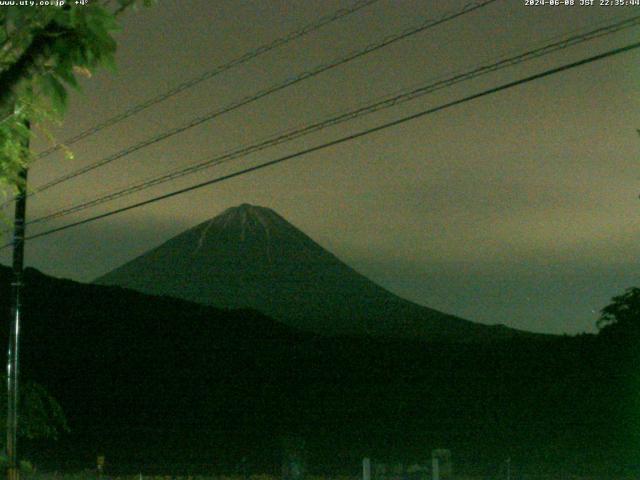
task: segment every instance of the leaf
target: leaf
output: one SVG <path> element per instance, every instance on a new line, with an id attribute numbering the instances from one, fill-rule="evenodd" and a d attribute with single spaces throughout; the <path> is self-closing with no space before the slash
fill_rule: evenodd
<path id="1" fill-rule="evenodd" d="M 83 9 L 79 7 L 75 6 L 77 7 L 71 7 L 70 11 L 69 12 L 69 16 L 71 24 L 73 27 L 77 27 L 80 23 L 81 22 L 80 17 L 80 13 Z"/>
<path id="2" fill-rule="evenodd" d="M 73 88 L 77 91 L 81 91 L 81 88 L 74 74 L 76 72 L 76 68 L 86 70 L 81 67 L 72 67 L 71 71 L 66 67 L 62 68 L 56 68 L 55 72 L 58 78 L 66 84 Z"/>
<path id="3" fill-rule="evenodd" d="M 74 66 L 73 68 L 73 72 L 81 75 L 87 78 L 91 78 L 92 77 L 92 73 L 88 68 L 80 66 Z M 74 79 L 75 81 L 75 77 L 73 77 Z"/>
<path id="4" fill-rule="evenodd" d="M 50 99 L 53 110 L 59 114 L 65 113 L 67 93 L 65 88 L 60 81 L 51 74 L 43 76 L 41 80 L 42 89 L 46 96 Z"/>
<path id="5" fill-rule="evenodd" d="M 28 140 L 31 136 L 31 132 L 29 128 L 22 122 L 16 122 L 13 126 L 13 128 L 18 137 L 19 137 L 24 141 Z"/>
<path id="6" fill-rule="evenodd" d="M 56 78 L 52 76 L 50 81 L 53 88 L 54 93 L 51 99 L 55 110 L 62 114 L 66 109 L 67 93 L 66 89 L 62 83 Z"/>
<path id="7" fill-rule="evenodd" d="M 61 26 L 70 29 L 74 27 L 70 10 L 60 8 L 62 9 L 56 9 L 56 12 L 54 16 L 55 22 Z"/>
<path id="8" fill-rule="evenodd" d="M 15 27 L 18 15 L 25 9 L 20 9 L 16 6 L 10 6 L 4 9 L 5 17 L 5 21 L 8 26 L 13 26 Z"/>

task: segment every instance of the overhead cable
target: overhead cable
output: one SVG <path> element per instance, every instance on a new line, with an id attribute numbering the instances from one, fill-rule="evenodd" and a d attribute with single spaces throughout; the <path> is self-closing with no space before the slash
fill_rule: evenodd
<path id="1" fill-rule="evenodd" d="M 85 138 L 141 112 L 152 106 L 162 102 L 202 82 L 258 57 L 315 31 L 323 27 L 373 4 L 381 0 L 360 0 L 348 7 L 340 9 L 280 38 L 249 51 L 225 63 L 219 65 L 197 76 L 183 82 L 160 94 L 136 105 L 85 130 L 37 154 L 36 159 L 46 157 L 62 148 L 67 147 Z"/>
<path id="2" fill-rule="evenodd" d="M 410 101 L 430 93 L 509 67 L 525 62 L 595 39 L 632 27 L 640 25 L 640 15 L 630 18 L 583 33 L 564 38 L 560 40 L 526 52 L 477 67 L 469 71 L 441 80 L 414 88 L 408 91 L 369 104 L 324 120 L 295 129 L 282 132 L 262 141 L 218 155 L 210 159 L 157 176 L 90 200 L 61 209 L 30 221 L 29 225 L 48 221 L 75 213 L 146 189 L 172 180 L 210 168 L 295 139 L 323 129 Z"/>
<path id="3" fill-rule="evenodd" d="M 39 193 L 110 163 L 123 157 L 190 129 L 208 121 L 296 84 L 388 46 L 394 43 L 427 30 L 443 23 L 454 19 L 495 2 L 496 0 L 480 0 L 470 2 L 461 8 L 451 13 L 447 13 L 435 19 L 425 20 L 419 24 L 387 37 L 362 49 L 350 53 L 345 56 L 326 64 L 315 67 L 311 70 L 300 73 L 283 81 L 207 114 L 196 118 L 183 125 L 164 132 L 135 144 L 97 161 L 61 176 L 33 189 L 28 195 Z"/>
<path id="4" fill-rule="evenodd" d="M 294 159 L 372 134 L 461 104 L 562 72 L 639 48 L 640 42 L 638 42 L 577 61 L 554 68 L 514 81 L 503 84 L 444 104 L 373 127 L 297 152 L 200 183 L 123 207 L 119 208 L 26 237 L 27 240 L 39 238 L 128 211 L 224 181 Z M 10 243 L 0 248 L 5 248 L 11 245 Z"/>

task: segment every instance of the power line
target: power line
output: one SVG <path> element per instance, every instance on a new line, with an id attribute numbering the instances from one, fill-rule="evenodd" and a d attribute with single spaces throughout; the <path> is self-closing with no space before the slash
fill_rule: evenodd
<path id="1" fill-rule="evenodd" d="M 198 117 L 179 127 L 169 130 L 108 156 L 93 163 L 57 178 L 38 187 L 31 191 L 30 195 L 42 192 L 59 184 L 89 172 L 139 150 L 154 144 L 192 128 L 212 119 L 227 113 L 298 83 L 313 77 L 388 46 L 394 43 L 476 10 L 492 3 L 498 0 L 481 0 L 469 2 L 461 8 L 452 13 L 447 13 L 436 19 L 430 19 L 423 21 L 419 25 L 389 36 L 378 42 L 369 45 L 363 49 L 352 52 L 341 58 L 332 62 L 318 66 L 311 70 L 303 72 L 280 83 L 271 86 L 252 95 L 202 116 Z"/>
<path id="2" fill-rule="evenodd" d="M 464 73 L 407 91 L 309 125 L 277 134 L 269 139 L 219 155 L 208 160 L 163 174 L 91 200 L 67 207 L 28 222 L 29 225 L 44 222 L 78 212 L 166 182 L 187 175 L 272 147 L 329 127 L 415 99 L 438 90 L 512 66 L 591 40 L 611 34 L 627 28 L 640 25 L 640 15 L 586 32 L 568 37 L 564 36 L 560 40 L 517 55 L 505 58 L 487 65 L 482 65 Z"/>
<path id="3" fill-rule="evenodd" d="M 317 30 L 327 25 L 380 1 L 381 0 L 359 0 L 349 7 L 340 9 L 278 39 L 247 52 L 242 55 L 175 86 L 160 94 L 134 106 L 83 131 L 50 148 L 39 153 L 35 159 L 39 159 L 45 157 L 55 152 L 64 146 L 68 146 L 77 142 L 106 128 L 114 125 L 150 107 L 166 100 L 202 82 L 269 52 Z"/>
<path id="4" fill-rule="evenodd" d="M 640 42 L 629 45 L 612 50 L 536 74 L 473 94 L 390 122 L 342 137 L 338 139 L 266 162 L 178 190 L 91 217 L 26 237 L 29 240 L 45 236 L 111 216 L 185 193 L 249 173 L 340 144 L 431 114 L 480 98 L 574 68 L 639 48 Z M 0 248 L 6 248 L 12 244 L 7 244 Z"/>

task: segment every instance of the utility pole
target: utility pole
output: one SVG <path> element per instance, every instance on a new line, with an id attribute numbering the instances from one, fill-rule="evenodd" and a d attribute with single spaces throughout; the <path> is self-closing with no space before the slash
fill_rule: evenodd
<path id="1" fill-rule="evenodd" d="M 19 464 L 17 453 L 18 408 L 19 354 L 19 338 L 21 311 L 21 298 L 23 282 L 23 269 L 25 233 L 27 168 L 23 167 L 19 176 L 18 191 L 15 200 L 15 208 L 13 242 L 13 277 L 11 285 L 11 315 L 7 365 L 7 435 L 6 442 L 8 466 L 7 480 L 19 480 Z"/>

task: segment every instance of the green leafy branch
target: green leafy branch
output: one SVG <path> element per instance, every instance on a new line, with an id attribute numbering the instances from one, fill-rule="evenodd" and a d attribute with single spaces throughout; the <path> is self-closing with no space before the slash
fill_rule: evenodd
<path id="1" fill-rule="evenodd" d="M 90 76 L 98 66 L 115 70 L 115 55 L 117 44 L 112 34 L 120 29 L 116 17 L 128 8 L 137 6 L 136 0 L 117 0 L 114 10 L 109 10 L 110 3 L 46 8 L 27 8 L 12 6 L 0 10 L 0 187 L 18 187 L 20 183 L 19 173 L 32 159 L 28 146 L 32 133 L 28 125 L 37 125 L 51 139 L 44 125 L 50 122 L 59 122 L 65 113 L 69 88 L 79 90 L 78 75 Z M 143 0 L 142 5 L 150 5 L 152 0 Z"/>

